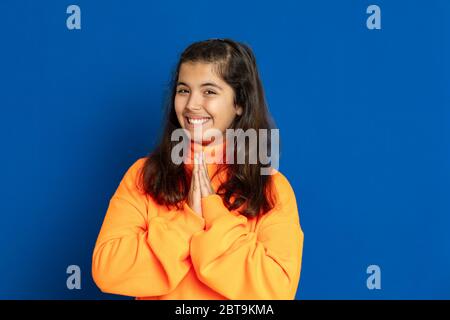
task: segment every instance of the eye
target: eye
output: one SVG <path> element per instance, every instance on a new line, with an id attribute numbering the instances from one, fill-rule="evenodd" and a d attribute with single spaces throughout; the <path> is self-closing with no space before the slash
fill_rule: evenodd
<path id="1" fill-rule="evenodd" d="M 216 94 L 214 91 L 210 90 L 206 90 L 205 93 L 210 94 Z"/>
<path id="2" fill-rule="evenodd" d="M 176 92 L 181 94 L 186 92 L 189 90 L 184 89 L 183 89 L 176 90 L 178 91 Z"/>

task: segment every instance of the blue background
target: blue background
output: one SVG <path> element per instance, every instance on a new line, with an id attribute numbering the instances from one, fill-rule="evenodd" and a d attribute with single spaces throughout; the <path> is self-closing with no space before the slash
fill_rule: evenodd
<path id="1" fill-rule="evenodd" d="M 255 52 L 270 109 L 280 129 L 282 144 L 280 169 L 288 178 L 296 193 L 305 240 L 301 278 L 297 299 L 450 299 L 450 45 L 450 1 L 444 1 L 255 1 L 195 2 L 117 1 L 0 1 L 0 105 L 1 173 L 0 196 L 0 298 L 55 299 L 96 299 L 121 297 L 101 293 L 92 281 L 90 269 L 92 251 L 110 199 L 124 173 L 135 160 L 147 154 L 155 144 L 161 127 L 162 105 L 170 75 L 182 50 L 192 42 L 214 37 L 229 37 L 249 44 Z M 66 267 L 72 264 L 79 265 L 82 271 L 81 290 L 67 290 L 66 285 Z M 71 4 L 80 5 L 82 30 L 66 29 L 66 8 Z M 368 30 L 366 9 L 371 3 L 381 7 L 381 30 Z M 368 290 L 366 269 L 371 263 L 381 267 L 381 290 Z"/>

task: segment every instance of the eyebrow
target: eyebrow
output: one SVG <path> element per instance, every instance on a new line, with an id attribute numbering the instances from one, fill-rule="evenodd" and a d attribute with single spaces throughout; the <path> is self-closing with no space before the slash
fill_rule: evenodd
<path id="1" fill-rule="evenodd" d="M 211 82 L 208 82 L 204 83 L 200 85 L 201 87 L 208 86 L 212 86 L 217 88 L 221 90 L 223 90 L 223 88 L 216 84 Z M 184 85 L 190 87 L 184 82 L 179 82 L 181 81 L 177 82 L 177 86 L 182 85 Z"/>

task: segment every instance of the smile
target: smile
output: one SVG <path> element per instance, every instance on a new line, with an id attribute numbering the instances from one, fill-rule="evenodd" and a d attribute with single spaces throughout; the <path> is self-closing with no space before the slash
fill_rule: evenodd
<path id="1" fill-rule="evenodd" d="M 189 124 L 200 125 L 198 124 L 203 124 L 212 118 L 209 117 L 195 118 L 186 117 L 187 120 Z"/>

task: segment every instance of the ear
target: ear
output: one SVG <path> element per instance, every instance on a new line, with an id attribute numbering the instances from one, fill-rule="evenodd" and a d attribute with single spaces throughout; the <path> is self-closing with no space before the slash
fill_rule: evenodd
<path id="1" fill-rule="evenodd" d="M 237 105 L 236 106 L 236 114 L 240 116 L 241 116 L 243 112 L 243 108 Z"/>

